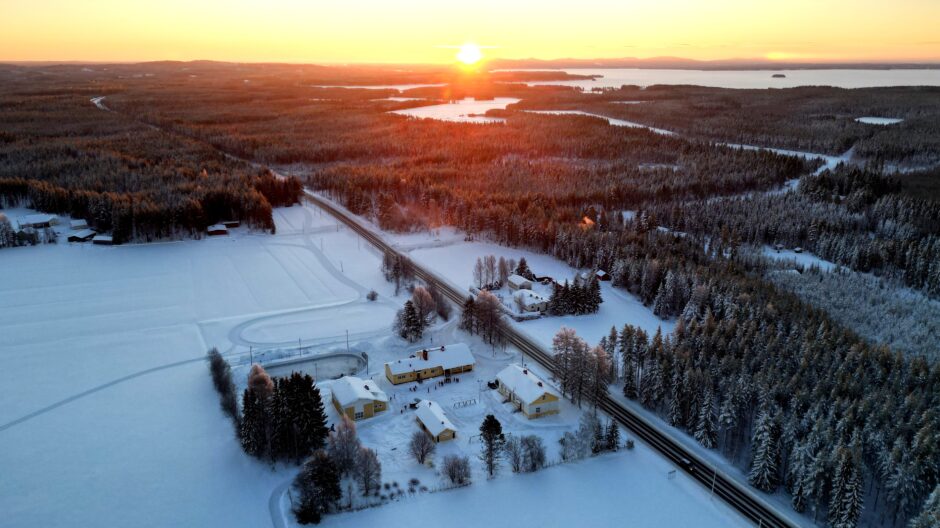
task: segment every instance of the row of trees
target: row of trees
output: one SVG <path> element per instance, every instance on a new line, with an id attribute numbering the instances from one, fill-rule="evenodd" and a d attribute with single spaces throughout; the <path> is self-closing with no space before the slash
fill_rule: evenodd
<path id="1" fill-rule="evenodd" d="M 570 314 L 579 315 L 596 313 L 603 301 L 599 281 L 593 273 L 586 280 L 579 275 L 575 276 L 574 283 L 569 285 L 567 280 L 562 284 L 555 283 L 548 305 L 548 312 L 553 315 L 566 315 Z"/>
<path id="2" fill-rule="evenodd" d="M 310 376 L 294 372 L 290 377 L 272 379 L 260 365 L 253 365 L 248 380 L 248 386 L 243 393 L 241 415 L 238 432 L 242 446 L 246 453 L 257 458 L 273 461 L 283 460 L 298 463 L 314 451 L 322 447 L 328 436 L 326 416 L 319 390 Z"/>
<path id="3" fill-rule="evenodd" d="M 505 320 L 503 316 L 501 302 L 490 292 L 483 290 L 475 297 L 468 297 L 462 308 L 459 328 L 473 335 L 480 335 L 484 342 L 494 346 L 502 345 L 504 339 L 502 331 Z"/>

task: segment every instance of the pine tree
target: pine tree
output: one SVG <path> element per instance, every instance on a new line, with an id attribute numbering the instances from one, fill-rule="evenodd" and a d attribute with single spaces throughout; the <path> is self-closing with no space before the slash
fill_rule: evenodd
<path id="1" fill-rule="evenodd" d="M 935 528 L 940 526 L 940 483 L 934 489 L 925 502 L 921 511 L 910 523 L 909 528 Z"/>
<path id="2" fill-rule="evenodd" d="M 243 392 L 242 417 L 239 427 L 239 435 L 242 448 L 248 455 L 258 458 L 265 456 L 267 444 L 264 402 L 252 389 L 247 389 Z"/>
<path id="3" fill-rule="evenodd" d="M 776 489 L 778 482 L 777 470 L 779 459 L 779 453 L 773 416 L 765 408 L 759 412 L 752 441 L 753 451 L 751 466 L 748 476 L 749 482 L 757 488 L 766 492 L 771 492 Z"/>
<path id="4" fill-rule="evenodd" d="M 619 426 L 612 419 L 608 423 L 605 435 L 605 449 L 608 451 L 617 451 L 620 446 L 620 433 Z"/>
<path id="5" fill-rule="evenodd" d="M 854 528 L 857 524 L 862 508 L 862 488 L 857 468 L 850 451 L 844 447 L 839 447 L 837 451 L 837 465 L 833 477 L 832 492 L 829 504 L 829 523 L 834 528 Z"/>
<path id="6" fill-rule="evenodd" d="M 322 450 L 318 450 L 305 462 L 303 467 L 292 483 L 297 493 L 298 499 L 293 511 L 298 522 L 302 524 L 318 524 L 321 520 L 323 515 L 331 511 L 342 496 L 340 485 L 340 474 L 331 458 Z"/>
<path id="7" fill-rule="evenodd" d="M 498 471 L 505 441 L 500 422 L 492 414 L 488 414 L 485 418 L 480 427 L 480 434 L 482 442 L 481 458 L 489 476 L 493 477 Z"/>
<path id="8" fill-rule="evenodd" d="M 461 318 L 459 328 L 472 335 L 478 331 L 476 319 L 477 319 L 476 312 L 476 304 L 474 299 L 472 296 L 467 298 L 462 307 Z"/>
<path id="9" fill-rule="evenodd" d="M 529 280 L 535 280 L 536 278 L 535 274 L 531 271 L 526 261 L 525 257 L 521 257 L 517 266 L 514 273 Z"/>
<path id="10" fill-rule="evenodd" d="M 716 447 L 718 427 L 711 387 L 706 382 L 706 386 L 702 396 L 701 404 L 694 432 L 695 439 L 703 446 L 708 449 Z"/>

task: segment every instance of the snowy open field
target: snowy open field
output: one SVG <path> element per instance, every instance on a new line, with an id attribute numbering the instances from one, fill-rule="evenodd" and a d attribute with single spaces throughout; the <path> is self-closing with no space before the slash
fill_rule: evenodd
<path id="1" fill-rule="evenodd" d="M 386 481 L 418 478 L 431 489 L 443 483 L 436 469 L 417 465 L 407 453 L 406 440 L 416 429 L 413 412 L 401 407 L 418 395 L 439 401 L 458 428 L 458 439 L 441 446 L 435 458 L 457 451 L 471 456 L 475 482 L 469 489 L 420 495 L 380 508 L 328 518 L 327 525 L 366 525 L 374 520 L 412 525 L 415 518 L 402 512 L 433 513 L 446 523 L 491 523 L 492 513 L 513 506 L 519 514 L 504 520 L 549 526 L 578 523 L 559 514 L 562 496 L 572 502 L 569 515 L 591 511 L 596 525 L 632 521 L 638 525 L 728 526 L 745 524 L 734 512 L 684 476 L 666 479 L 671 466 L 640 442 L 634 450 L 526 476 L 505 474 L 487 483 L 477 460 L 478 444 L 468 442 L 486 413 L 495 413 L 509 433 L 542 435 L 551 461 L 558 457 L 557 438 L 577 425 L 580 411 L 566 402 L 560 415 L 531 422 L 512 412 L 495 393 L 480 386 L 508 363 L 521 360 L 513 351 L 494 351 L 459 332 L 454 321 L 436 326 L 422 342 L 411 346 L 388 334 L 391 317 L 405 297 L 392 297 L 392 287 L 381 278 L 379 254 L 317 209 L 297 206 L 276 211 L 277 236 L 237 229 L 228 237 L 155 244 L 105 247 L 60 242 L 56 245 L 7 249 L 0 253 L 0 359 L 4 360 L 0 396 L 0 504 L 6 526 L 279 526 L 293 522 L 284 513 L 287 486 L 296 469 L 270 466 L 245 457 L 221 411 L 202 358 L 211 345 L 240 360 L 247 350 L 291 346 L 299 340 L 316 351 L 344 349 L 347 329 L 352 350 L 370 353 L 369 373 L 392 397 L 390 411 L 358 425 L 364 445 L 378 450 Z M 416 347 L 467 340 L 478 361 L 477 371 L 439 389 L 426 382 L 423 394 L 390 385 L 381 374 L 381 363 L 405 355 Z M 447 229 L 439 233 L 391 237 L 457 285 L 470 282 L 470 254 L 525 255 L 536 272 L 573 276 L 574 270 L 549 257 L 463 241 L 459 234 Z M 605 310 L 570 323 L 593 342 L 614 325 L 632 322 L 653 331 L 661 322 L 627 295 L 618 298 L 605 284 Z M 524 324 L 525 329 L 548 341 L 563 321 L 551 318 Z M 536 492 L 542 492 L 554 507 L 520 508 Z M 381 295 L 376 303 L 363 299 L 371 288 Z M 237 366 L 234 372 L 241 382 L 247 367 Z M 328 402 L 331 382 L 320 382 Z M 453 404 L 473 399 L 477 402 L 457 409 Z M 571 481 L 578 481 L 578 495 L 570 494 Z M 326 406 L 332 422 L 338 417 L 331 406 Z M 463 266 L 450 265 L 448 254 Z M 12 218 L 26 211 L 6 211 Z"/>

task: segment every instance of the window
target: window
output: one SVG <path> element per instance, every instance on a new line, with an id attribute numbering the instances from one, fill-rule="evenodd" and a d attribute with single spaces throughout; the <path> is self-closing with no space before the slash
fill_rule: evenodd
<path id="1" fill-rule="evenodd" d="M 535 414 L 539 414 L 540 412 L 540 407 L 536 407 L 535 410 Z"/>
<path id="2" fill-rule="evenodd" d="M 355 420 L 358 420 L 363 418 L 364 417 L 364 413 L 360 411 L 361 412 L 355 412 L 354 417 Z"/>

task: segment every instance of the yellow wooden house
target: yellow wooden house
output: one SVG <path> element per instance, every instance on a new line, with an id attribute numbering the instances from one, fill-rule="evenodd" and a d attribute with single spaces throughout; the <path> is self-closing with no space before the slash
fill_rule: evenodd
<path id="1" fill-rule="evenodd" d="M 388 409 L 388 396 L 371 380 L 365 380 L 355 377 L 345 376 L 333 382 L 331 386 L 332 400 L 334 406 L 340 414 L 344 414 L 352 420 L 358 420 L 370 418 L 379 413 Z"/>
<path id="2" fill-rule="evenodd" d="M 508 366 L 497 374 L 497 390 L 511 402 L 528 418 L 536 418 L 560 413 L 560 396 L 529 369 L 514 364 Z"/>
<path id="3" fill-rule="evenodd" d="M 409 357 L 384 364 L 387 379 L 395 385 L 442 376 L 449 376 L 472 371 L 475 364 L 474 356 L 467 345 L 462 343 L 458 343 L 434 348 L 418 350 Z"/>

